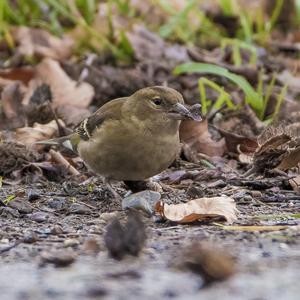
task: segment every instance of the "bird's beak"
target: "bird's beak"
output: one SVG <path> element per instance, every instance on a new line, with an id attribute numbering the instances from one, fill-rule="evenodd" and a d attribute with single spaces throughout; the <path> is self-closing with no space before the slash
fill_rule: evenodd
<path id="1" fill-rule="evenodd" d="M 196 121 L 198 121 L 198 122 L 202 120 L 201 113 L 201 105 L 199 104 L 195 104 L 191 106 L 185 104 L 177 103 L 172 106 L 173 107 L 169 110 L 168 114 L 171 118 L 179 120 L 183 120 L 188 119 Z"/>

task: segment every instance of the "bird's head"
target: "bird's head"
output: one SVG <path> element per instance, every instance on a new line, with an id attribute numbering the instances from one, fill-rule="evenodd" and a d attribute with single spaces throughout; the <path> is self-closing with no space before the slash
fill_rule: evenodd
<path id="1" fill-rule="evenodd" d="M 201 110 L 201 105 L 197 104 L 190 106 L 185 104 L 182 95 L 174 89 L 168 87 L 158 86 L 154 86 L 141 89 L 132 95 L 130 100 L 134 105 L 138 118 L 143 119 L 162 119 L 166 121 L 171 120 L 183 120 L 188 119 L 198 121 L 202 120 L 200 112 Z"/>

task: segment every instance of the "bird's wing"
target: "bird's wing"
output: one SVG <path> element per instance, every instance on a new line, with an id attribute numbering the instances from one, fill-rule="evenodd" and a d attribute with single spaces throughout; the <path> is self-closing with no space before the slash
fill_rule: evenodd
<path id="1" fill-rule="evenodd" d="M 122 114 L 122 108 L 124 101 L 128 98 L 118 98 L 107 103 L 101 107 L 94 113 L 90 116 L 82 121 L 75 129 L 73 133 L 67 136 L 37 142 L 34 144 L 51 145 L 62 146 L 71 150 L 77 154 L 77 147 L 81 140 L 87 141 L 92 137 L 94 130 L 103 124 L 106 120 L 113 119 L 120 119 Z"/>
<path id="2" fill-rule="evenodd" d="M 120 119 L 122 114 L 122 107 L 124 103 L 127 98 L 118 98 L 107 103 L 101 107 L 94 113 L 85 119 L 75 128 L 75 132 L 79 135 L 80 139 L 87 141 L 88 140 L 92 137 L 94 130 L 98 128 L 107 120 L 112 119 Z"/>

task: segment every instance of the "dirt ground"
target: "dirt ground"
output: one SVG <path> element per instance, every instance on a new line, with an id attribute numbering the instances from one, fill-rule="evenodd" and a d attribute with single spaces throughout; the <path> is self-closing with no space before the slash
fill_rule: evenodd
<path id="1" fill-rule="evenodd" d="M 238 1 L 5 1 L 6 13 L 1 12 L 0 45 L 0 300 L 89 299 L 150 299 L 295 300 L 300 298 L 300 138 L 300 63 L 300 11 L 296 12 L 296 1 L 268 1 L 270 5 L 259 8 L 265 1 L 242 1 L 228 13 L 223 6 Z M 109 192 L 99 180 L 93 181 L 82 159 L 66 149 L 42 146 L 38 142 L 68 135 L 86 118 L 110 100 L 131 95 L 141 88 L 165 84 L 181 93 L 187 105 L 202 104 L 203 121 L 198 123 L 188 120 L 182 121 L 179 132 L 182 149 L 180 158 L 165 172 L 154 177 L 162 186 L 161 199 L 166 204 L 177 204 L 204 197 L 229 196 L 238 208 L 238 219 L 228 226 L 221 222 L 178 224 L 156 216 L 140 215 L 142 220 L 129 227 L 130 212 L 123 210 L 121 201 L 113 200 Z M 131 229 L 131 254 L 118 260 L 112 257 L 112 249 Z M 127 192 L 124 183 L 115 183 L 114 186 L 124 199 Z M 92 2 L 98 3 L 88 19 L 83 8 L 89 9 Z"/>
<path id="2" fill-rule="evenodd" d="M 210 194 L 215 195 L 228 194 L 236 200 L 240 218 L 235 225 L 274 225 L 287 226 L 286 229 L 267 232 L 228 230 L 217 225 L 180 225 L 157 222 L 151 218 L 144 218 L 147 234 L 147 241 L 139 257 L 126 256 L 122 261 L 111 259 L 106 249 L 103 239 L 107 224 L 114 215 L 123 220 L 126 216 L 120 204 L 112 200 L 106 190 L 100 186 L 88 193 L 85 187 L 78 188 L 71 181 L 62 185 L 57 184 L 41 183 L 27 186 L 9 187 L 5 186 L 1 188 L 6 198 L 13 193 L 18 196 L 1 209 L 0 248 L 1 253 L 0 272 L 1 299 L 149 299 L 227 299 L 298 299 L 300 291 L 298 282 L 300 275 L 300 246 L 299 197 L 290 191 L 285 191 L 289 200 L 277 202 L 265 202 L 259 201 L 273 189 L 256 191 L 242 187 L 226 186 L 222 188 L 210 188 Z M 184 252 L 192 247 L 195 242 L 209 242 L 212 248 L 221 248 L 233 257 L 236 265 L 234 274 L 226 280 L 205 285 L 203 277 L 179 266 Z M 164 193 L 161 198 L 169 203 L 191 198 L 182 187 L 171 193 Z M 65 187 L 73 187 L 72 193 Z M 65 261 L 67 266 L 62 266 Z"/>

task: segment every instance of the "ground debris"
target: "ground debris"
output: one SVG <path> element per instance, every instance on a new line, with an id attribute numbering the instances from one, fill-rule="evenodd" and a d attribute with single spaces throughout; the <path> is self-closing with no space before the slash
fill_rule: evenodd
<path id="1" fill-rule="evenodd" d="M 34 149 L 30 148 L 19 142 L 13 141 L 0 141 L 0 175 L 4 175 L 8 176 L 12 175 L 12 172 L 18 170 L 27 165 L 31 162 L 36 162 L 41 160 L 43 156 L 35 151 Z"/>
<path id="2" fill-rule="evenodd" d="M 137 256 L 143 248 L 146 238 L 145 228 L 140 216 L 137 212 L 130 211 L 128 214 L 128 218 L 127 223 L 123 226 L 118 219 L 114 218 L 108 226 L 104 239 L 107 248 L 111 256 L 116 259 L 120 260 L 127 254 Z"/>
<path id="3" fill-rule="evenodd" d="M 52 264 L 56 266 L 57 267 L 66 267 L 72 264 L 76 259 L 76 257 L 73 251 L 61 250 L 56 250 L 58 251 L 46 252 L 41 253 L 40 260 L 40 266 L 43 266 L 47 264 Z"/>
<path id="4" fill-rule="evenodd" d="M 226 196 L 221 197 L 207 198 L 200 198 L 192 200 L 186 203 L 177 204 L 169 205 L 162 202 L 156 203 L 156 212 L 166 219 L 178 223 L 185 224 L 199 222 L 226 221 L 230 223 L 234 222 L 237 218 L 237 211 L 235 203 L 233 199 Z"/>
<path id="5" fill-rule="evenodd" d="M 236 264 L 232 256 L 229 255 L 224 249 L 220 249 L 217 245 L 213 244 L 203 243 L 195 243 L 186 247 L 186 250 L 183 256 L 181 263 L 182 267 L 184 267 L 198 274 L 203 278 L 206 285 L 212 284 L 217 281 L 225 280 L 232 276 L 236 271 Z"/>

